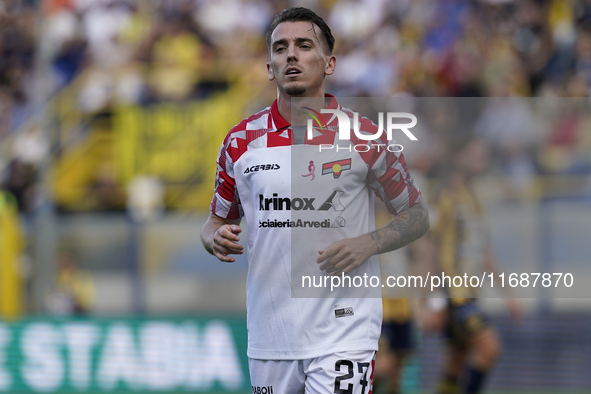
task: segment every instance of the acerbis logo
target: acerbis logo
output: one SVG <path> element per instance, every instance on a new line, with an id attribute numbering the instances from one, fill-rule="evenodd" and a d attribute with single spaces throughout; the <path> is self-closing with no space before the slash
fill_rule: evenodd
<path id="1" fill-rule="evenodd" d="M 333 174 L 333 179 L 338 179 L 343 171 L 350 170 L 351 168 L 351 158 L 348 159 L 340 160 L 324 163 L 322 166 L 322 175 Z"/>
<path id="2" fill-rule="evenodd" d="M 272 211 L 293 210 L 297 211 L 302 210 L 312 210 L 327 211 L 332 208 L 333 210 L 338 212 L 345 210 L 345 206 L 341 203 L 340 198 L 344 193 L 342 190 L 334 190 L 328 198 L 317 208 L 314 205 L 315 198 L 295 197 L 297 198 L 279 197 L 277 193 L 273 193 L 272 197 L 268 198 L 261 194 L 259 194 L 259 211 Z"/>
<path id="3" fill-rule="evenodd" d="M 280 169 L 280 166 L 277 164 L 263 164 L 259 165 L 255 165 L 250 167 L 245 168 L 244 174 L 247 174 L 253 172 L 261 171 L 276 170 Z"/>

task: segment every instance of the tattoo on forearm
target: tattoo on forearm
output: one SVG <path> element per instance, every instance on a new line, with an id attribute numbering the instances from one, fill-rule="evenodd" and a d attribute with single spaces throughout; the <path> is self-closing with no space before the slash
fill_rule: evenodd
<path id="1" fill-rule="evenodd" d="M 376 245 L 380 245 L 381 241 L 382 242 L 383 237 L 377 230 L 373 232 L 372 232 L 369 234 L 372 239 L 376 244 Z"/>
<path id="2" fill-rule="evenodd" d="M 394 250 L 404 246 L 423 236 L 427 231 L 429 227 L 429 222 L 427 209 L 421 204 L 417 204 L 396 216 L 384 227 L 368 234 L 375 243 L 378 254 Z"/>

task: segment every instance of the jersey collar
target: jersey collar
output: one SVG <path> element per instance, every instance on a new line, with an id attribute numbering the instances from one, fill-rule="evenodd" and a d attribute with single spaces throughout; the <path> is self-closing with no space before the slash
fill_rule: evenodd
<path id="1" fill-rule="evenodd" d="M 281 115 L 278 110 L 277 99 L 273 103 L 271 107 L 271 113 L 273 122 L 277 131 L 282 130 L 290 126 L 291 126 Z M 325 93 L 325 97 L 330 99 L 329 105 L 328 105 L 327 109 L 339 109 L 338 103 L 335 97 L 331 94 Z M 331 120 L 326 123 L 331 123 L 332 119 Z"/>

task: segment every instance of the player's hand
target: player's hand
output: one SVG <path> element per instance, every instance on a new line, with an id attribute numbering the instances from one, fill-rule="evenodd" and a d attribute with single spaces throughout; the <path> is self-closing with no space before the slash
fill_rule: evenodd
<path id="1" fill-rule="evenodd" d="M 366 263 L 369 258 L 376 253 L 375 243 L 367 236 L 359 237 L 341 240 L 334 243 L 328 247 L 318 252 L 319 256 L 316 261 L 319 265 L 320 270 L 330 274 L 336 275 L 347 274 Z"/>
<path id="2" fill-rule="evenodd" d="M 241 229 L 238 225 L 230 224 L 225 224 L 218 228 L 215 233 L 213 239 L 213 253 L 220 261 L 227 262 L 235 262 L 235 258 L 228 255 L 235 254 L 243 254 L 244 250 L 244 246 L 238 243 L 240 239 L 238 235 L 241 231 Z"/>

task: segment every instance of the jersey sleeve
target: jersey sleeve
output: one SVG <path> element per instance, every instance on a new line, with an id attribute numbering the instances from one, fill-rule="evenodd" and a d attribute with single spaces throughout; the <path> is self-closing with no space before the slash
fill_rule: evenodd
<path id="1" fill-rule="evenodd" d="M 234 175 L 234 161 L 228 150 L 230 138 L 230 134 L 228 134 L 219 150 L 218 157 L 216 162 L 217 166 L 214 195 L 210 207 L 212 213 L 222 218 L 235 220 L 243 217 L 243 212 L 239 196 L 236 187 L 236 183 Z"/>
<path id="2" fill-rule="evenodd" d="M 368 176 L 368 181 L 369 185 L 377 196 L 384 202 L 386 207 L 389 212 L 395 215 L 415 205 L 421 199 L 421 194 L 412 177 L 409 172 L 402 153 L 400 152 L 392 152 L 384 147 L 371 161 Z"/>

